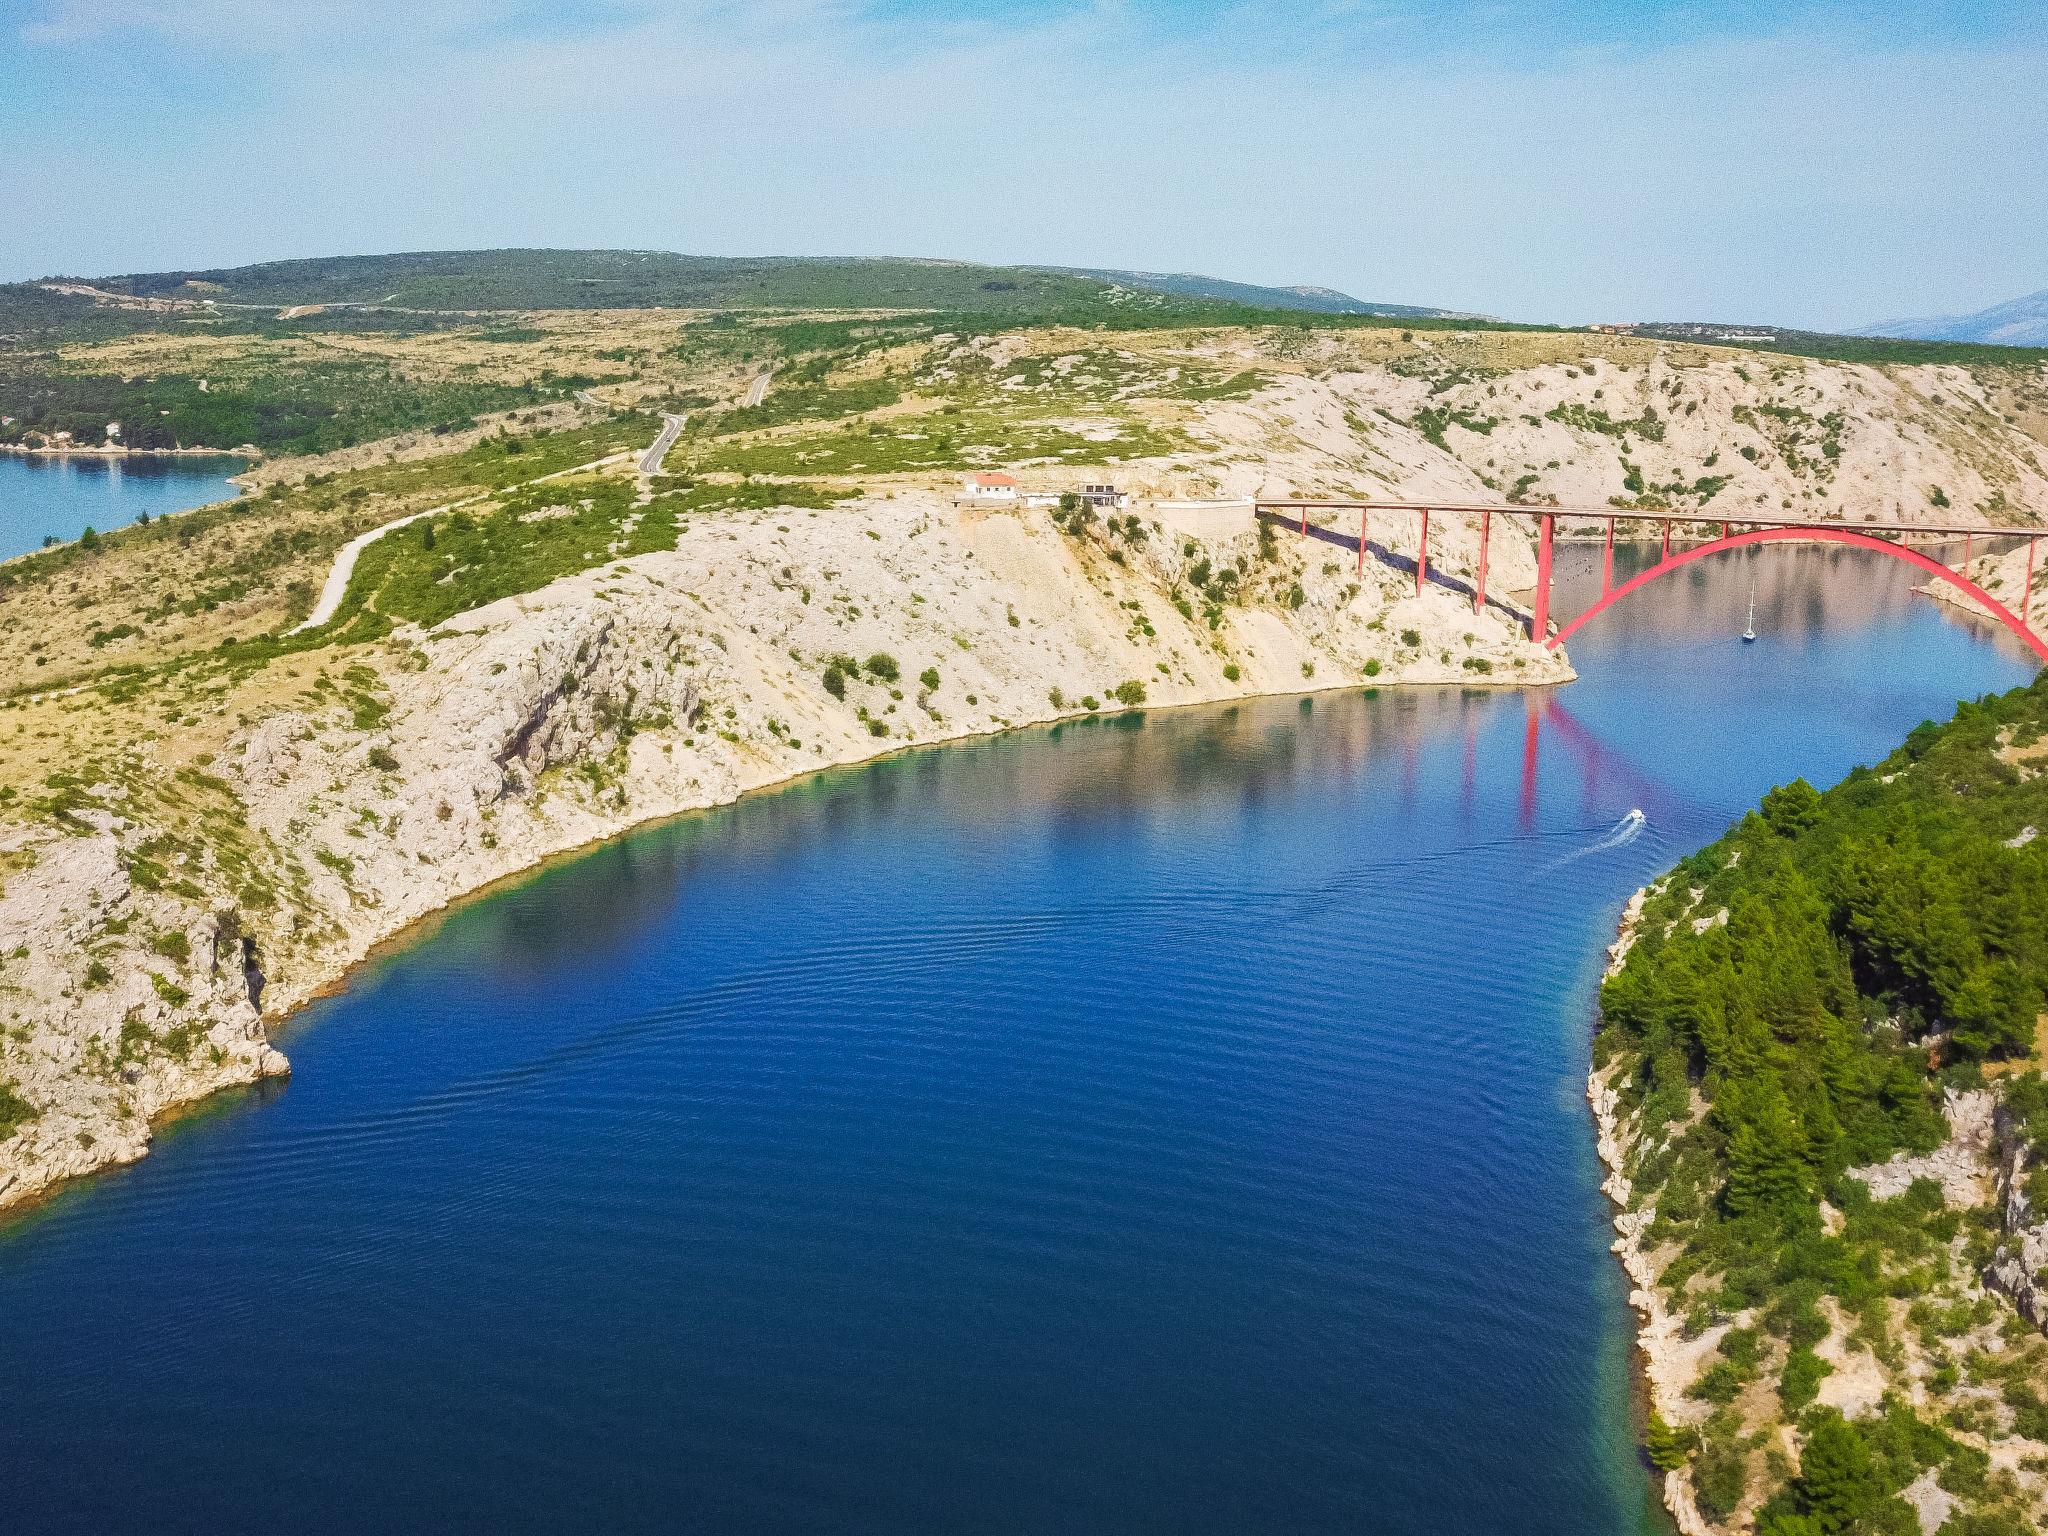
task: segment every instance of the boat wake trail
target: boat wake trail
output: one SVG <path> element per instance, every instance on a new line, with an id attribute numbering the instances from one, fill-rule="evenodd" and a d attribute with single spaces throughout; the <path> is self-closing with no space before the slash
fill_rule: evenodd
<path id="1" fill-rule="evenodd" d="M 1543 867 L 1545 872 L 1573 863 L 1583 858 L 1625 846 L 1635 841 L 1643 832 L 1648 824 L 1645 814 L 1640 808 L 1631 808 L 1601 839 L 1594 843 L 1566 854 Z"/>

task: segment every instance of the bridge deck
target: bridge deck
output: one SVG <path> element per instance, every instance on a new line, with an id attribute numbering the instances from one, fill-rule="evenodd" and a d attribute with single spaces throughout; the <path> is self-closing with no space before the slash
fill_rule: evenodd
<path id="1" fill-rule="evenodd" d="M 2048 663 L 2048 639 L 2030 627 L 2038 544 L 2048 529 L 1987 524 L 1944 525 L 1710 513 L 1707 509 L 1657 510 L 1409 500 L 1262 499 L 1251 502 L 1253 516 L 1298 521 L 1300 534 L 1355 547 L 1361 574 L 1369 551 L 1376 551 L 1384 563 L 1398 563 L 1383 546 L 1370 545 L 1368 529 L 1374 512 L 1411 513 L 1417 517 L 1416 553 L 1411 563 L 1418 597 L 1432 580 L 1469 593 L 1475 614 L 1487 609 L 1488 539 L 1494 515 L 1531 517 L 1537 524 L 1537 570 L 1530 611 L 1524 616 L 1531 641 L 1555 650 L 1574 631 L 1619 600 L 1670 571 L 1711 553 L 1786 540 L 1811 540 L 1854 545 L 1909 562 L 1962 591 Z M 1575 518 L 1606 525 L 1600 600 L 1560 630 L 1549 622 L 1554 549 L 1559 523 Z M 2016 614 L 1968 576 L 1973 540 L 2008 535 L 2026 541 L 2027 562 Z M 1429 520 L 1432 512 L 1476 515 L 1479 520 L 1479 548 L 1472 582 L 1448 581 L 1429 564 Z M 1661 525 L 1662 554 L 1658 563 L 1616 587 L 1614 576 L 1618 524 L 1633 521 Z M 1961 568 L 1949 568 L 1909 542 L 1913 536 L 1965 539 Z M 1311 512 L 1357 512 L 1359 531 L 1355 538 L 1310 522 Z M 1673 530 L 1698 524 L 1719 525 L 1719 534 L 1673 552 Z"/>
<path id="2" fill-rule="evenodd" d="M 1509 515 L 1620 522 L 1644 522 L 1677 525 L 1725 524 L 1731 527 L 1843 529 L 1874 535 L 1890 533 L 1962 537 L 1972 535 L 2040 536 L 2048 531 L 2040 526 L 2015 526 L 1986 523 L 1948 524 L 1888 521 L 1848 521 L 1844 519 L 1803 519 L 1708 509 L 1646 510 L 1608 506 L 1547 505 L 1380 500 L 1258 499 L 1253 502 L 1255 511 L 1315 512 L 1320 510 Z"/>

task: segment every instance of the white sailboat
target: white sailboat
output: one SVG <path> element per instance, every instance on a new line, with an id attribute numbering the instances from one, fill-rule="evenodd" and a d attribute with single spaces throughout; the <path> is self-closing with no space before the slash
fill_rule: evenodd
<path id="1" fill-rule="evenodd" d="M 1758 638 L 1754 625 L 1754 586 L 1752 586 L 1749 601 L 1748 616 L 1746 626 L 1741 638 L 1745 643 L 1754 642 Z"/>

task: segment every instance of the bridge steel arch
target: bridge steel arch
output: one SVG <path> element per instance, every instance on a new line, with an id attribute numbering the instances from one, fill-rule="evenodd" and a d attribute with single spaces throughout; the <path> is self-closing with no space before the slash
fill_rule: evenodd
<path id="1" fill-rule="evenodd" d="M 1916 549 L 1848 529 L 1807 525 L 1758 529 L 1684 549 L 1625 582 L 1604 592 L 1600 599 L 1547 639 L 1548 649 L 1556 650 L 1573 634 L 1618 601 L 1672 571 L 1701 558 L 1742 547 L 1780 541 L 1832 542 L 1876 551 L 1907 562 L 1976 599 L 2044 663 L 2048 665 L 2048 644 L 2028 624 L 1976 583 Z"/>

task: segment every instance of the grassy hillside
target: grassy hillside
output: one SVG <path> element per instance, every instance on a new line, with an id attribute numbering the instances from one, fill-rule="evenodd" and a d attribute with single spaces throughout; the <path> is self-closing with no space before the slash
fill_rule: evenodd
<path id="1" fill-rule="evenodd" d="M 1102 305 L 1109 300 L 1109 284 L 1079 276 L 950 262 L 902 260 L 695 257 L 664 252 L 498 250 L 410 253 L 281 261 L 237 268 L 130 274 L 99 279 L 95 285 L 119 294 L 262 305 L 364 304 L 426 309 L 729 308 L 843 309 L 911 308 L 1010 313 Z"/>
<path id="2" fill-rule="evenodd" d="M 327 305 L 322 327 L 433 325 L 432 318 L 400 321 L 403 312 L 669 308 L 808 310 L 920 310 L 1025 323 L 1103 324 L 1116 328 L 1169 325 L 1271 323 L 1489 328 L 1506 324 L 1432 308 L 1363 301 L 1325 288 L 1260 286 L 1194 274 L 1055 267 L 1012 267 L 914 258 L 718 258 L 662 252 L 507 249 L 299 259 L 228 268 L 181 270 L 65 280 L 136 298 L 214 303 L 216 322 L 261 327 L 276 319 L 253 311 Z M 1771 340 L 1712 342 L 1772 354 L 1867 364 L 1948 364 L 2037 370 L 2048 363 L 2048 348 L 1839 335 L 1773 327 L 1714 325 L 1707 332 L 1762 330 Z M 55 303 L 20 285 L 0 289 L 0 347 L 11 334 L 80 336 L 79 326 L 113 327 L 194 322 L 190 314 L 173 321 L 90 315 L 83 299 Z M 1638 334 L 1664 340 L 1703 340 L 1698 322 L 1641 325 Z M 387 319 L 349 314 L 360 305 Z"/>
<path id="3" fill-rule="evenodd" d="M 913 308 L 1007 315 L 1061 315 L 1131 306 L 1133 289 L 1150 301 L 1184 300 L 1254 309 L 1421 319 L 1441 318 L 1449 312 L 1414 306 L 1370 304 L 1322 287 L 1265 287 L 1196 275 L 1071 268 L 1002 267 L 944 260 L 696 257 L 664 252 L 501 250 L 476 252 L 435 252 L 285 261 L 237 268 L 128 274 L 94 280 L 93 286 L 125 295 L 256 305 L 360 304 L 433 309 L 633 308 L 637 307 L 835 309 Z"/>
<path id="4" fill-rule="evenodd" d="M 1719 1520 L 1760 1502 L 1764 1533 L 1916 1530 L 1897 1495 L 1925 1470 L 1938 1469 L 1942 1489 L 2016 1521 L 1980 1529 L 2028 1531 L 2019 1485 L 1991 1476 L 1984 1447 L 2006 1440 L 2048 1441 L 2047 1353 L 2036 1331 L 1986 1297 L 1976 1281 L 2004 1236 L 1996 1207 L 1952 1201 L 1932 1176 L 1887 1199 L 1850 1171 L 1937 1149 L 1947 1137 L 1941 1090 L 1969 1090 L 2032 1059 L 2048 973 L 2048 846 L 2029 829 L 2048 827 L 2048 680 L 1961 708 L 1948 725 L 1922 724 L 1889 759 L 1820 794 L 1800 780 L 1770 792 L 1757 811 L 1652 887 L 1624 965 L 1604 986 L 1596 1062 L 1624 1068 L 1623 1106 L 1638 1114 L 1632 1200 L 1654 1214 L 1645 1242 L 1667 1257 L 1657 1282 L 1693 1338 L 1723 1329 L 1688 1394 L 1705 1416 L 1685 1433 L 1654 1421 L 1651 1452 L 1666 1466 L 1690 1464 L 1702 1507 Z M 1867 1354 L 1891 1387 L 1880 1414 L 1847 1420 L 1827 1405 L 1822 1383 Z M 1776 1424 L 1797 1424 L 1808 1449 L 1797 1469 L 1755 1450 L 1775 1443 Z M 2039 1102 L 2040 1078 L 2007 1076 L 2009 1110 Z"/>
<path id="5" fill-rule="evenodd" d="M 1328 288 L 1260 286 L 1188 273 L 1162 274 L 1113 269 L 1052 268 L 1048 271 L 1088 277 L 1183 298 L 1225 302 L 1258 308 L 1417 319 L 1450 317 L 1454 312 L 1428 307 L 1366 302 Z"/>

